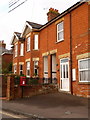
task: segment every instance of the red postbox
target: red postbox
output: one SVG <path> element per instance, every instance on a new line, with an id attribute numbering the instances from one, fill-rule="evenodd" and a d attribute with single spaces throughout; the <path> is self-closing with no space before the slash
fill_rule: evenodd
<path id="1" fill-rule="evenodd" d="M 26 77 L 25 76 L 21 76 L 20 79 L 20 86 L 26 86 Z"/>

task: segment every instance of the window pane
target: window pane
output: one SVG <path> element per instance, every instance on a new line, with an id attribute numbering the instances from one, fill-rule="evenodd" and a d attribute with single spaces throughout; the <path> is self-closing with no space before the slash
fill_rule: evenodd
<path id="1" fill-rule="evenodd" d="M 66 63 L 66 78 L 68 78 L 68 65 Z"/>
<path id="2" fill-rule="evenodd" d="M 16 69 L 17 71 L 16 66 L 16 64 L 14 67 L 14 74 L 16 74 Z"/>
<path id="3" fill-rule="evenodd" d="M 24 74 L 23 73 L 23 71 L 20 71 L 20 75 Z"/>
<path id="4" fill-rule="evenodd" d="M 68 62 L 68 59 L 62 59 L 61 62 L 62 63 Z"/>
<path id="5" fill-rule="evenodd" d="M 63 38 L 63 32 L 64 31 L 58 33 L 58 40 L 62 40 Z"/>
<path id="6" fill-rule="evenodd" d="M 79 61 L 79 65 L 80 77 L 80 81 L 90 81 L 90 65 L 89 67 L 90 63 L 90 59 L 84 59 L 81 61 Z"/>
<path id="7" fill-rule="evenodd" d="M 38 70 L 37 65 L 38 67 L 38 61 L 34 61 L 34 74 L 37 75 L 38 74 Z"/>
<path id="8" fill-rule="evenodd" d="M 63 78 L 65 78 L 65 65 L 63 65 Z"/>
<path id="9" fill-rule="evenodd" d="M 27 76 L 30 76 L 30 70 L 27 70 Z"/>
<path id="10" fill-rule="evenodd" d="M 88 81 L 90 81 L 90 69 L 88 72 Z"/>
<path id="11" fill-rule="evenodd" d="M 64 39 L 64 32 L 63 28 L 64 30 L 63 26 L 63 22 L 62 22 L 58 24 L 57 27 L 57 42 L 59 39 L 59 41 Z"/>
<path id="12" fill-rule="evenodd" d="M 30 76 L 30 62 L 27 62 L 27 74 L 26 72 L 27 76 Z"/>
<path id="13" fill-rule="evenodd" d="M 23 70 L 23 65 L 20 65 L 20 70 Z"/>
<path id="14" fill-rule="evenodd" d="M 60 68 L 61 72 L 61 79 L 62 77 L 62 64 Z"/>
<path id="15" fill-rule="evenodd" d="M 88 60 L 89 59 L 80 61 L 80 69 L 87 69 L 88 67 Z"/>
<path id="16" fill-rule="evenodd" d="M 35 74 L 36 76 L 38 74 L 38 70 L 36 68 L 34 72 Z"/>
<path id="17" fill-rule="evenodd" d="M 35 35 L 34 38 L 34 49 L 38 49 L 38 35 Z"/>
<path id="18" fill-rule="evenodd" d="M 30 49 L 30 37 L 28 37 L 27 42 L 27 51 L 31 50 Z"/>
<path id="19" fill-rule="evenodd" d="M 58 24 L 58 31 L 61 31 L 63 28 L 63 22 L 62 22 Z"/>
<path id="20" fill-rule="evenodd" d="M 30 66 L 30 62 L 27 62 L 27 67 L 29 70 Z"/>
<path id="21" fill-rule="evenodd" d="M 22 57 L 24 50 L 24 44 L 22 43 L 20 47 L 20 54 Z"/>
<path id="22" fill-rule="evenodd" d="M 88 71 L 81 71 L 80 74 L 80 81 L 88 81 L 89 77 L 88 79 Z"/>

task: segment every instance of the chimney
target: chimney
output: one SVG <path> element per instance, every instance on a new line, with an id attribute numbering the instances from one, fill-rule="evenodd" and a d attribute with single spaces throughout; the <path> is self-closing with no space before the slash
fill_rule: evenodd
<path id="1" fill-rule="evenodd" d="M 4 40 L 0 41 L 0 47 L 5 48 L 6 48 L 6 43 L 5 45 Z"/>
<path id="2" fill-rule="evenodd" d="M 56 17 L 60 14 L 57 9 L 51 8 L 50 7 L 48 14 L 47 12 L 47 17 L 48 21 L 49 21 Z"/>

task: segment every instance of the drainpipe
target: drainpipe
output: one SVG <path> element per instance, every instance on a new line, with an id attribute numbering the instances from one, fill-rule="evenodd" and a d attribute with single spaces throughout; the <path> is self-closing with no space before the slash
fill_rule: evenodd
<path id="1" fill-rule="evenodd" d="M 71 94 L 73 94 L 72 85 L 72 16 L 70 11 L 70 88 Z"/>

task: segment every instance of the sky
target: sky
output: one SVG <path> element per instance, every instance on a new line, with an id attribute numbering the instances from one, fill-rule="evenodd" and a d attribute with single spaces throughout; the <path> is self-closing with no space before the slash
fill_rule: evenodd
<path id="1" fill-rule="evenodd" d="M 17 8 L 10 12 L 9 3 L 12 0 L 0 0 L 0 40 L 4 40 L 5 44 L 6 42 L 7 49 L 10 49 L 11 45 L 10 46 L 13 35 L 14 32 L 18 32 L 22 33 L 22 31 L 24 27 L 26 21 L 29 21 L 41 24 L 43 25 L 44 24 L 47 22 L 47 13 L 49 9 L 50 7 L 51 9 L 51 7 L 59 10 L 59 13 L 62 13 L 63 12 L 74 4 L 80 0 L 28 0 L 23 4 Z M 21 0 L 18 2 L 22 2 L 25 0 Z"/>

